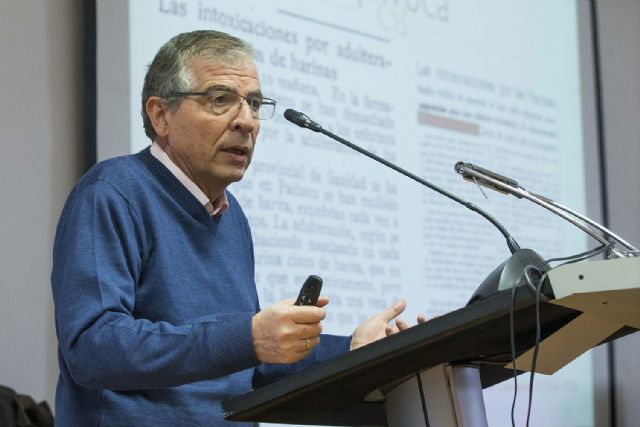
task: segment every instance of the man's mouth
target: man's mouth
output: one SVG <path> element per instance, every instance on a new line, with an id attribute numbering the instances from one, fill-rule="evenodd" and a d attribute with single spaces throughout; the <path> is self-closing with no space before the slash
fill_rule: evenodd
<path id="1" fill-rule="evenodd" d="M 231 147 L 223 148 L 221 151 L 227 154 L 227 161 L 238 166 L 246 167 L 248 165 L 250 152 L 249 148 L 241 146 L 233 146 Z"/>
<path id="2" fill-rule="evenodd" d="M 243 156 L 249 155 L 248 154 L 248 150 L 247 148 L 237 147 L 229 147 L 231 148 L 226 148 L 222 150 L 222 151 L 236 155 Z"/>

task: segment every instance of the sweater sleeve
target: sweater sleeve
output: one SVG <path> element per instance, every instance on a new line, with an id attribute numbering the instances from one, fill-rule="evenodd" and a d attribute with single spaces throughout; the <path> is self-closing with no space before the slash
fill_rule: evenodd
<path id="1" fill-rule="evenodd" d="M 231 313 L 205 316 L 186 324 L 175 325 L 162 321 L 155 322 L 134 317 L 136 285 L 143 273 L 145 246 L 149 244 L 143 224 L 118 191 L 106 182 L 98 181 L 72 193 L 59 222 L 54 245 L 52 284 L 59 349 L 64 365 L 75 382 L 85 387 L 121 390 L 165 388 L 196 381 L 224 376 L 258 364 L 251 337 L 251 322 L 254 312 Z"/>
<path id="2" fill-rule="evenodd" d="M 308 357 L 294 364 L 269 364 L 263 363 L 255 370 L 252 382 L 254 390 L 286 377 L 348 352 L 350 347 L 351 337 L 322 334 L 320 340 L 320 344 L 316 346 Z"/>

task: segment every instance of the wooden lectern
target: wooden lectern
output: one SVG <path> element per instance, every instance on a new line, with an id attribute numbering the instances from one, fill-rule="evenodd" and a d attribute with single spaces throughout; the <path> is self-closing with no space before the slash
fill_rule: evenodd
<path id="1" fill-rule="evenodd" d="M 487 426 L 481 390 L 512 377 L 509 317 L 512 295 L 508 290 L 331 360 L 245 395 L 223 402 L 223 410 L 228 420 L 304 424 L 359 426 Z M 640 258 L 622 258 L 564 265 L 551 270 L 549 276 L 550 289 L 545 289 L 540 298 L 541 340 L 536 372 L 552 374 L 590 348 L 640 329 Z M 532 348 L 535 343 L 535 294 L 525 286 L 518 290 L 514 304 L 517 368 L 521 372 L 530 369 Z"/>

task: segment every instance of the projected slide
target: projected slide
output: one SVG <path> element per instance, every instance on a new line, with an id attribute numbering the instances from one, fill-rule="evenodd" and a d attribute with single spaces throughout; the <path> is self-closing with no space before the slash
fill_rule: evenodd
<path id="1" fill-rule="evenodd" d="M 440 0 L 212 1 L 149 0 L 117 2 L 127 15 L 129 41 L 122 60 L 129 64 L 126 95 L 119 87 L 99 94 L 129 112 L 129 151 L 136 152 L 149 144 L 141 128 L 139 95 L 146 67 L 161 44 L 177 33 L 195 29 L 215 29 L 237 35 L 253 44 L 264 95 L 278 101 L 275 119 L 263 122 L 252 165 L 244 180 L 229 188 L 239 199 L 251 223 L 255 247 L 256 279 L 262 306 L 293 296 L 309 273 L 324 277 L 324 290 L 331 298 L 324 330 L 330 333 L 347 334 L 361 321 L 402 296 L 408 299 L 407 321 L 422 312 L 431 317 L 463 306 L 490 271 L 510 255 L 503 238 L 485 219 L 373 161 L 321 135 L 292 125 L 281 116 L 287 107 L 302 111 L 327 129 L 490 211 L 514 236 L 522 247 L 532 248 L 546 258 L 573 254 L 586 249 L 586 237 L 549 213 L 525 201 L 484 190 L 488 200 L 475 185 L 462 181 L 452 168 L 458 160 L 472 162 L 518 180 L 525 187 L 584 212 L 585 200 L 577 20 L 575 1 Z M 550 426 L 593 425 L 591 363 L 587 354 L 551 378 L 537 377 L 532 424 Z M 484 391 L 490 426 L 509 426 L 513 383 L 509 381 Z M 518 420 L 525 420 L 528 374 L 519 378 Z M 99 24 L 101 9 L 117 7 L 98 3 Z M 99 145 L 110 144 L 107 138 L 98 141 Z"/>

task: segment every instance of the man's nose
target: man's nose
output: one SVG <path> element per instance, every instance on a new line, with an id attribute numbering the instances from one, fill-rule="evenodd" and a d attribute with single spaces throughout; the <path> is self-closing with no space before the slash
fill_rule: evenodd
<path id="1" fill-rule="evenodd" d="M 259 122 L 257 117 L 257 113 L 254 112 L 248 102 L 243 98 L 240 103 L 238 112 L 234 118 L 232 126 L 234 129 L 248 133 L 253 131 Z"/>

